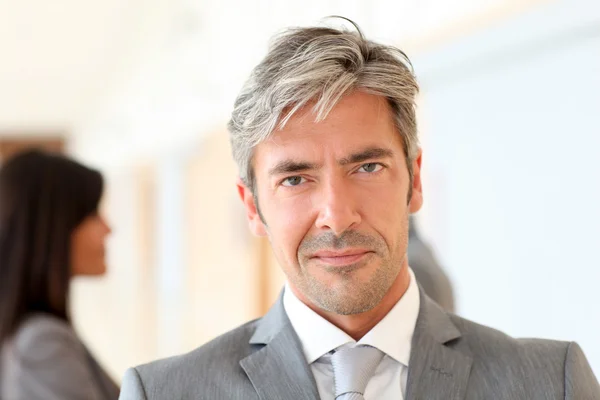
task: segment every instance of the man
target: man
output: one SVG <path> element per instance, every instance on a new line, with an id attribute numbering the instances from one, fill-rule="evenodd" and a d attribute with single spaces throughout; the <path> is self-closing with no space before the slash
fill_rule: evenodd
<path id="1" fill-rule="evenodd" d="M 415 276 L 416 280 L 423 291 L 429 298 L 433 300 L 446 311 L 455 312 L 454 295 L 452 285 L 447 275 L 439 264 L 430 247 L 421 237 L 417 228 L 415 219 L 412 216 L 409 220 L 409 242 L 407 251 L 408 263 Z"/>
<path id="2" fill-rule="evenodd" d="M 410 215 L 422 206 L 421 151 L 418 146 L 414 104 L 418 88 L 407 58 L 401 51 L 366 40 L 360 33 L 326 28 L 291 29 L 275 40 L 265 59 L 256 67 L 238 97 L 229 126 L 233 153 L 240 170 L 238 190 L 246 209 L 250 228 L 255 234 L 267 236 L 288 282 L 281 297 L 265 317 L 245 324 L 190 353 L 126 371 L 120 399 L 426 399 L 600 399 L 600 388 L 578 344 L 540 340 L 519 340 L 445 312 L 420 291 L 406 260 Z"/>

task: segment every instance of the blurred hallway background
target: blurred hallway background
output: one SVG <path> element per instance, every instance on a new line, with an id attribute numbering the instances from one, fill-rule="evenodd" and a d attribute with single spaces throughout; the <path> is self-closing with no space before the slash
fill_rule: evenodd
<path id="1" fill-rule="evenodd" d="M 600 376 L 600 314 L 596 292 L 600 287 L 600 157 L 600 3 L 596 0 L 405 0 L 210 1 L 188 0 L 74 1 L 5 0 L 0 6 L 0 158 L 31 144 L 63 150 L 104 172 L 108 185 L 103 207 L 114 230 L 109 243 L 109 272 L 106 278 L 76 281 L 73 295 L 75 327 L 117 380 L 129 366 L 191 350 L 223 332 L 263 314 L 277 296 L 284 280 L 265 241 L 250 236 L 235 188 L 236 168 L 231 158 L 225 126 L 236 94 L 250 71 L 266 52 L 269 36 L 286 26 L 316 24 L 326 15 L 343 15 L 357 22 L 369 38 L 395 44 L 411 57 L 422 88 L 419 107 L 421 140 L 424 150 L 425 207 L 418 215 L 420 227 L 453 282 L 458 314 L 514 335 L 579 341 L 596 373 Z"/>

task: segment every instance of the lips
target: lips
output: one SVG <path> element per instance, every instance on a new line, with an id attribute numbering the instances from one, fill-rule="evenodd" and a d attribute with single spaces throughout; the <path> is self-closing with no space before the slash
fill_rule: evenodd
<path id="1" fill-rule="evenodd" d="M 367 257 L 373 251 L 362 249 L 346 249 L 342 251 L 328 250 L 323 250 L 317 252 L 310 258 L 321 263 L 326 264 L 333 266 L 343 266 L 357 263 Z"/>

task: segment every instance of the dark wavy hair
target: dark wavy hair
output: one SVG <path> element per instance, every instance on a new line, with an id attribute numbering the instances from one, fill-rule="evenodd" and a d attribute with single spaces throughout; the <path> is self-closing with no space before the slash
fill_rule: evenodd
<path id="1" fill-rule="evenodd" d="M 29 150 L 10 158 L 0 170 L 0 345 L 12 335 L 22 321 L 29 313 L 38 312 L 48 313 L 70 323 L 68 306 L 69 286 L 71 276 L 70 247 L 72 231 L 87 217 L 97 212 L 104 186 L 103 177 L 99 172 L 86 167 L 65 156 L 36 150 Z"/>

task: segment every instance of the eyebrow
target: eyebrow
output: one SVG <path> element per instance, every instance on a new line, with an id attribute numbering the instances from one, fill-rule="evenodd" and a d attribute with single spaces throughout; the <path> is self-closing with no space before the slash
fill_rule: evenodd
<path id="1" fill-rule="evenodd" d="M 270 176 L 293 173 L 298 172 L 317 169 L 320 167 L 317 164 L 305 162 L 298 162 L 291 160 L 285 160 L 278 163 L 272 168 L 268 171 Z"/>
<path id="2" fill-rule="evenodd" d="M 392 150 L 386 148 L 376 147 L 371 147 L 359 152 L 353 154 L 338 161 L 340 165 L 345 165 L 363 162 L 373 159 L 391 158 L 395 155 Z"/>
<path id="3" fill-rule="evenodd" d="M 359 152 L 351 154 L 350 156 L 342 158 L 337 162 L 342 166 L 350 164 L 358 163 L 374 159 L 389 158 L 393 157 L 394 154 L 392 150 L 386 148 L 372 147 Z M 269 170 L 269 175 L 272 176 L 319 169 L 321 167 L 319 164 L 307 162 L 300 162 L 292 160 L 283 160 Z"/>

